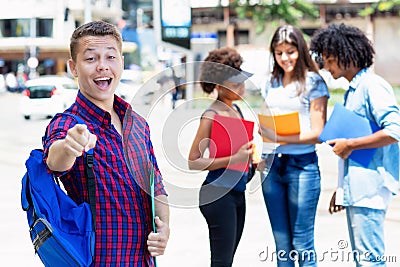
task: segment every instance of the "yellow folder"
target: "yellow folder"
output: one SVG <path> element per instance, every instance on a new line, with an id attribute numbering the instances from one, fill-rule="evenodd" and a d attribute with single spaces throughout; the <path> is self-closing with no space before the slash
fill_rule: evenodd
<path id="1" fill-rule="evenodd" d="M 286 114 L 270 115 L 258 114 L 258 118 L 261 125 L 273 129 L 277 135 L 291 135 L 300 134 L 300 129 L 299 114 L 296 110 L 296 112 L 284 113 Z M 264 137 L 263 138 L 263 142 L 272 142 Z"/>

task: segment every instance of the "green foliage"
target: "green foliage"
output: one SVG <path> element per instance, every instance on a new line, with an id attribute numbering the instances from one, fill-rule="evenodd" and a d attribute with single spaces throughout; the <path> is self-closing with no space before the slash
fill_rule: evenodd
<path id="1" fill-rule="evenodd" d="M 331 88 L 329 89 L 330 97 L 328 103 L 329 106 L 334 106 L 335 103 L 342 103 L 343 105 L 345 90 L 341 89 L 331 89 Z M 400 105 L 400 86 L 393 86 L 393 88 L 394 94 L 398 104 Z"/>
<path id="2" fill-rule="evenodd" d="M 261 33 L 264 29 L 266 21 L 283 21 L 289 24 L 298 25 L 299 21 L 304 18 L 317 18 L 319 14 L 317 7 L 310 3 L 303 0 L 257 0 L 259 1 L 251 0 L 234 0 L 233 4 L 237 13 L 239 18 L 244 19 L 244 18 L 253 19 L 256 23 L 256 32 Z"/>
<path id="3" fill-rule="evenodd" d="M 359 15 L 363 17 L 370 16 L 368 15 L 372 15 L 376 12 L 383 12 L 391 10 L 396 7 L 399 6 L 400 6 L 400 0 L 383 0 L 385 1 L 380 1 L 373 3 L 365 8 L 359 11 Z"/>

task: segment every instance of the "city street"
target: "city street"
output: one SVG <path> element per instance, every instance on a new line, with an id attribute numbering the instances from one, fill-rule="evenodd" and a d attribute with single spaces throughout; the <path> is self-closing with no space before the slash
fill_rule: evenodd
<path id="1" fill-rule="evenodd" d="M 171 204 L 171 217 L 170 221 L 171 235 L 165 255 L 158 258 L 158 266 L 209 267 L 209 249 L 207 225 L 197 206 L 198 189 L 207 172 L 188 172 L 185 162 L 194 135 L 197 128 L 198 118 L 203 109 L 193 109 L 183 104 L 172 110 L 163 102 L 149 109 L 143 109 L 141 114 L 148 119 L 158 162 L 164 177 Z M 0 120 L 2 124 L 0 132 L 0 168 L 1 172 L 0 187 L 0 211 L 2 218 L 0 230 L 0 266 L 30 267 L 43 266 L 34 252 L 29 236 L 27 221 L 20 204 L 21 179 L 25 171 L 24 163 L 32 149 L 41 147 L 41 138 L 50 119 L 32 117 L 29 121 L 25 120 L 19 111 L 20 94 L 7 93 L 0 96 Z M 330 198 L 336 184 L 336 175 L 337 159 L 328 146 L 323 144 L 318 146 L 322 178 L 322 190 L 317 213 L 315 235 L 315 240 L 319 265 L 323 267 L 338 266 L 356 266 L 352 261 L 351 252 L 344 213 L 330 215 L 327 210 Z M 255 179 L 248 185 L 246 222 L 244 232 L 236 254 L 233 267 L 276 266 L 276 254 L 274 254 L 274 243 L 259 183 L 259 177 L 257 173 Z M 396 196 L 390 205 L 385 226 L 386 242 L 386 253 L 387 267 L 400 266 L 400 196 Z M 251 110 L 245 110 L 246 114 L 251 114 Z"/>

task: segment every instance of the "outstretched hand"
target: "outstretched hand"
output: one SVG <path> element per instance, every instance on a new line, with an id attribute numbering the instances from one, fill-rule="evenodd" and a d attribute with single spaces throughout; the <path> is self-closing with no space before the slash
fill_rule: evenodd
<path id="1" fill-rule="evenodd" d="M 66 153 L 71 156 L 78 157 L 82 155 L 83 151 L 87 151 L 92 148 L 94 148 L 97 140 L 97 137 L 88 130 L 86 124 L 77 124 L 71 128 L 67 131 L 67 135 L 65 139 L 65 144 L 64 148 Z"/>

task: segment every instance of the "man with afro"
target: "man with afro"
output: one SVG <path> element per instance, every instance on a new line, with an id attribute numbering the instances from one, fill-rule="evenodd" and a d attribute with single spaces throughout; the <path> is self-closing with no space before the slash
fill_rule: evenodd
<path id="1" fill-rule="evenodd" d="M 375 52 L 370 40 L 360 29 L 342 24 L 331 24 L 327 28 L 317 31 L 311 39 L 310 50 L 323 62 L 324 68 L 330 72 L 334 78 L 344 77 L 350 82 L 349 87 L 345 94 L 344 106 L 379 126 L 379 130 L 368 136 L 346 139 L 342 138 L 327 141 L 333 148 L 333 152 L 341 158 L 340 163 L 344 170 L 342 175 L 338 175 L 343 188 L 342 194 L 337 190 L 332 197 L 329 209 L 330 213 L 336 212 L 345 208 L 351 245 L 353 250 L 357 252 L 353 254 L 357 266 L 385 266 L 385 262 L 381 259 L 385 252 L 384 237 L 384 222 L 387 208 L 392 196 L 398 192 L 399 166 L 400 112 L 391 85 L 371 69 Z M 363 166 L 349 158 L 352 151 L 367 148 L 376 148 L 374 155 L 368 166 Z"/>

